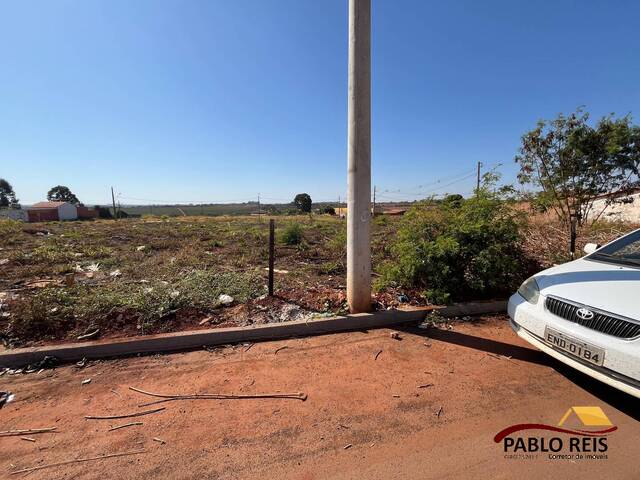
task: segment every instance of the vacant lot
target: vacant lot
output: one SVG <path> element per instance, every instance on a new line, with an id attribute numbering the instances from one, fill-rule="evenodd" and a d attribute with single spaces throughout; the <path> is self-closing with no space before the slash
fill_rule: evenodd
<path id="1" fill-rule="evenodd" d="M 411 328 L 400 331 L 400 340 L 393 340 L 386 329 L 330 335 L 170 355 L 95 362 L 81 369 L 73 365 L 32 374 L 0 376 L 0 389 L 13 392 L 16 399 L 1 410 L 0 430 L 56 427 L 57 434 L 30 435 L 36 442 L 13 437 L 0 438 L 0 477 L 5 478 L 14 470 L 76 459 L 144 449 L 145 454 L 56 467 L 34 472 L 28 478 L 57 479 L 125 478 L 130 479 L 254 478 L 258 479 L 393 478 L 418 479 L 441 478 L 533 479 L 548 478 L 637 478 L 637 401 L 568 369 L 525 344 L 510 329 L 504 317 L 479 319 L 440 330 Z M 574 405 L 599 405 L 619 430 L 609 436 L 608 460 L 550 460 L 544 453 L 531 460 L 505 459 L 501 446 L 492 440 L 496 433 L 514 423 L 540 422 L 553 425 Z M 305 392 L 307 401 L 276 399 L 178 401 L 140 408 L 139 404 L 153 399 L 129 390 L 129 386 L 162 393 L 243 393 Z M 162 412 L 129 419 L 87 420 L 84 415 L 119 415 L 165 406 Z M 143 423 L 112 431 L 108 429 L 132 422 Z"/>
<path id="2" fill-rule="evenodd" d="M 314 316 L 345 312 L 345 262 L 346 224 L 344 220 L 326 215 L 277 217 L 276 272 L 276 298 L 265 298 L 268 260 L 268 220 L 255 217 L 192 217 L 109 220 L 31 224 L 0 221 L 0 332 L 5 345 L 21 345 L 66 340 L 93 334 L 103 337 L 157 333 L 181 329 L 192 329 L 305 319 Z M 566 240 L 560 228 L 547 221 L 530 224 L 522 238 L 523 250 L 539 268 L 566 259 Z M 400 219 L 396 217 L 377 217 L 373 223 L 373 255 L 374 273 L 385 260 L 393 260 L 389 248 L 395 237 Z M 376 307 L 382 309 L 397 306 L 400 301 L 416 304 L 429 303 L 424 290 L 401 286 L 387 287 L 375 294 Z M 604 224 L 582 238 L 580 243 L 593 239 L 602 242 L 630 230 L 633 226 Z"/>
<path id="3" fill-rule="evenodd" d="M 268 220 L 252 217 L 189 217 L 165 219 L 155 218 L 36 224 L 2 223 L 0 294 L 5 305 L 2 329 L 6 342 L 18 344 L 31 340 L 50 340 L 72 338 L 100 329 L 102 336 L 165 332 L 180 328 L 209 328 L 214 325 L 271 322 L 303 318 L 314 313 L 339 313 L 345 310 L 345 256 L 346 226 L 344 220 L 326 216 L 303 216 L 277 219 L 276 299 L 265 298 L 268 260 Z M 376 222 L 374 237 L 376 255 L 383 255 L 382 242 L 393 228 L 393 222 Z M 221 294 L 232 297 L 233 301 L 221 299 Z M 381 294 L 381 301 L 394 296 Z"/>

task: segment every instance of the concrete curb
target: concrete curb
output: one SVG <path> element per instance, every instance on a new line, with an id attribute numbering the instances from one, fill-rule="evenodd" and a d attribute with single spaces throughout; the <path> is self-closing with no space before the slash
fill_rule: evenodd
<path id="1" fill-rule="evenodd" d="M 225 328 L 180 332 L 129 338 L 16 349 L 0 353 L 0 366 L 15 368 L 38 362 L 47 355 L 56 357 L 59 362 L 64 363 L 77 361 L 83 358 L 94 359 L 124 356 L 139 354 L 184 351 L 209 346 L 255 341 L 271 340 L 356 330 L 379 328 L 422 321 L 431 311 L 437 311 L 441 316 L 450 317 L 504 312 L 506 308 L 506 301 L 491 301 L 489 302 L 474 302 L 438 308 L 430 307 L 407 310 L 391 310 L 318 319 L 306 322 L 298 321 L 245 327 Z"/>

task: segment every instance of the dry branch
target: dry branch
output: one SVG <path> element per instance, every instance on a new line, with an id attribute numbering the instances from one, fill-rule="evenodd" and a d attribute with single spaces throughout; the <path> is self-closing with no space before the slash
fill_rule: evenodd
<path id="1" fill-rule="evenodd" d="M 0 437 L 11 436 L 18 436 L 28 434 L 33 434 L 46 433 L 53 432 L 58 427 L 49 427 L 51 428 L 32 429 L 16 430 L 0 431 Z"/>
<path id="2" fill-rule="evenodd" d="M 123 456 L 140 454 L 147 452 L 144 450 L 137 450 L 139 451 L 124 452 L 85 458 L 65 461 L 61 462 L 37 466 L 23 469 L 11 472 L 12 475 L 20 474 L 48 468 L 70 464 L 90 461 Z"/>
<path id="3" fill-rule="evenodd" d="M 291 393 L 279 393 L 257 394 L 211 394 L 207 393 L 201 394 L 189 394 L 185 395 L 175 394 L 162 394 L 149 392 L 130 386 L 129 389 L 136 392 L 149 396 L 161 398 L 162 400 L 141 404 L 140 406 L 147 406 L 163 402 L 179 400 L 188 400 L 211 399 L 215 400 L 244 399 L 275 398 L 292 399 L 296 399 L 304 401 L 307 399 L 307 395 L 303 392 Z"/>
<path id="4" fill-rule="evenodd" d="M 135 417 L 155 413 L 165 410 L 165 407 L 161 407 L 161 408 L 128 414 L 121 415 L 105 416 L 85 416 L 85 419 L 105 420 L 112 419 L 119 419 L 124 418 Z"/>
<path id="5" fill-rule="evenodd" d="M 129 423 L 118 426 L 113 427 L 108 430 L 108 431 L 112 431 L 131 426 L 142 425 L 144 424 L 141 422 L 131 422 L 133 423 Z"/>

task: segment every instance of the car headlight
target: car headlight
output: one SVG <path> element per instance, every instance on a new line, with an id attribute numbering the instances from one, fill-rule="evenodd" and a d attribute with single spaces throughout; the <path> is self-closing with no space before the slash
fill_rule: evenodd
<path id="1" fill-rule="evenodd" d="M 518 292 L 524 299 L 530 303 L 535 304 L 538 302 L 540 292 L 539 287 L 534 277 L 530 277 L 522 283 L 518 290 Z"/>

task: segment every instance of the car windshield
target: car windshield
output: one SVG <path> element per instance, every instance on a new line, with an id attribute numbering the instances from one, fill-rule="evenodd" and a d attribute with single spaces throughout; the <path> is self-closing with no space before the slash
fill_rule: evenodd
<path id="1" fill-rule="evenodd" d="M 640 266 L 640 229 L 606 246 L 601 248 L 586 258 L 595 260 L 636 266 Z"/>

